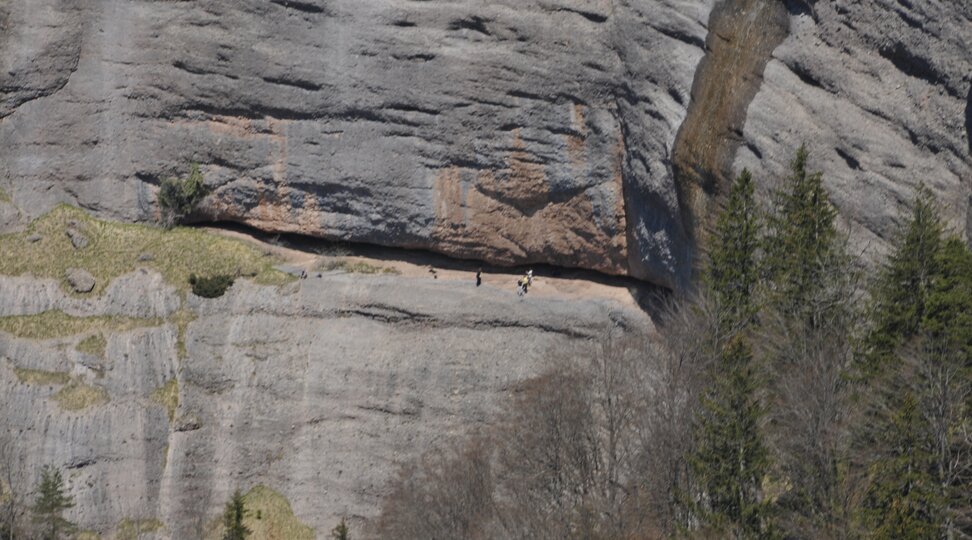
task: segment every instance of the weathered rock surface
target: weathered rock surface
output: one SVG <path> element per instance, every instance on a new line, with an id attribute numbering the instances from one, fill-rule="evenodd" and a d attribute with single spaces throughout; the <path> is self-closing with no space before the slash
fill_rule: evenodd
<path id="1" fill-rule="evenodd" d="M 879 255 L 903 218 L 917 182 L 924 182 L 944 205 L 944 216 L 957 232 L 972 232 L 969 202 L 972 174 L 972 3 L 967 1 L 935 0 L 907 1 L 887 0 L 792 3 L 789 35 L 774 51 L 757 94 L 750 105 L 733 168 L 750 167 L 768 189 L 785 173 L 787 159 L 802 141 L 811 152 L 813 167 L 824 170 L 826 186 L 860 249 Z"/>
<path id="2" fill-rule="evenodd" d="M 800 142 L 806 141 L 856 239 L 881 251 L 915 182 L 925 181 L 946 204 L 951 223 L 965 229 L 968 213 L 972 116 L 972 4 L 948 0 L 825 2 L 559 0 L 427 2 L 399 0 L 210 1 L 199 3 L 44 0 L 14 0 L 0 5 L 0 144 L 5 150 L 0 182 L 31 215 L 66 200 L 119 219 L 153 219 L 155 186 L 166 176 L 185 174 L 191 161 L 200 162 L 213 193 L 195 218 L 244 222 L 263 229 L 431 250 L 504 264 L 542 262 L 636 276 L 669 286 L 686 281 L 696 251 L 694 229 L 708 220 L 728 178 L 746 165 L 767 189 L 774 185 Z"/>
<path id="3" fill-rule="evenodd" d="M 71 227 L 66 230 L 66 234 L 70 239 L 74 248 L 77 249 L 83 249 L 89 245 L 89 241 L 85 235 L 74 227 Z"/>
<path id="4" fill-rule="evenodd" d="M 8 184 L 19 205 L 35 213 L 64 199 L 124 220 L 152 219 L 154 186 L 164 177 L 184 173 L 190 161 L 199 161 L 214 192 L 196 218 L 246 222 L 262 229 L 432 250 L 499 263 L 545 262 L 636 276 L 669 286 L 684 281 L 695 252 L 693 228 L 707 220 L 727 178 L 744 166 L 752 168 L 766 187 L 773 186 L 799 142 L 807 142 L 857 240 L 881 249 L 914 183 L 923 179 L 948 204 L 951 223 L 966 227 L 969 194 L 972 5 L 948 0 L 766 3 L 749 0 L 674 2 L 539 0 L 508 2 L 307 1 L 301 2 L 213 1 L 193 4 L 161 2 L 18 0 L 1 5 L 0 142 L 10 157 L 0 165 L 0 183 Z"/>
<path id="5" fill-rule="evenodd" d="M 1 7 L 6 31 L 0 38 L 0 86 L 6 91 L 0 106 L 0 142 L 9 156 L 0 166 L 0 176 L 22 207 L 36 213 L 56 201 L 68 200 L 113 217 L 131 220 L 154 218 L 154 186 L 167 176 L 186 174 L 189 161 L 199 161 L 214 192 L 197 218 L 239 221 L 264 229 L 431 250 L 498 263 L 544 262 L 638 276 L 673 285 L 690 250 L 682 235 L 675 191 L 667 157 L 686 104 L 705 34 L 710 2 L 522 1 L 452 3 L 370 0 L 279 2 L 225 0 L 197 3 L 42 0 L 16 0 Z"/>
<path id="6" fill-rule="evenodd" d="M 620 325 L 632 333 L 647 334 L 652 324 L 644 315 L 605 301 L 569 301 L 516 296 L 512 291 L 448 280 L 332 274 L 275 288 L 239 281 L 220 299 L 204 300 L 190 295 L 184 308 L 194 315 L 184 334 L 185 356 L 179 356 L 179 295 L 154 272 L 137 271 L 114 281 L 101 298 L 80 300 L 63 294 L 54 280 L 0 277 L 0 308 L 4 317 L 61 310 L 75 316 L 116 315 L 166 319 L 163 324 L 108 334 L 104 357 L 99 363 L 73 349 L 84 335 L 37 341 L 0 334 L 0 435 L 15 436 L 25 475 L 50 462 L 64 468 L 77 505 L 68 515 L 86 529 L 107 533 L 125 518 L 160 519 L 166 527 L 158 538 L 197 538 L 202 527 L 218 515 L 231 490 L 263 483 L 288 497 L 298 518 L 315 527 L 321 539 L 345 513 L 357 522 L 376 513 L 378 500 L 399 464 L 452 434 L 486 424 L 517 383 L 536 373 L 545 362 L 590 351 L 597 337 Z M 68 373 L 73 380 L 105 390 L 109 401 L 77 411 L 63 411 L 53 398 L 59 386 L 21 381 L 16 370 Z M 167 409 L 152 396 L 172 378 L 178 382 L 178 403 L 170 420 Z M 35 478 L 19 478 L 22 486 Z"/>
<path id="7" fill-rule="evenodd" d="M 76 268 L 71 268 L 66 271 L 65 279 L 75 292 L 82 293 L 87 293 L 92 291 L 96 285 L 96 281 L 93 275 L 89 272 L 85 270 Z"/>

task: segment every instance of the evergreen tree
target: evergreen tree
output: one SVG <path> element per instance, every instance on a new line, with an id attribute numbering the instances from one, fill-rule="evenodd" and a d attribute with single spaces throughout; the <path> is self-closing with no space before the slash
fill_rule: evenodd
<path id="1" fill-rule="evenodd" d="M 347 526 L 345 518 L 342 518 L 338 525 L 334 527 L 331 532 L 331 537 L 335 540 L 350 540 L 349 531 L 349 527 Z"/>
<path id="2" fill-rule="evenodd" d="M 960 517 L 968 505 L 967 487 L 972 480 L 972 448 L 967 434 L 972 426 L 968 400 L 972 390 L 972 254 L 959 238 L 945 239 L 938 208 L 930 192 L 923 186 L 918 187 L 910 220 L 899 235 L 898 245 L 881 273 L 874 289 L 873 326 L 867 338 L 860 374 L 868 385 L 872 411 L 861 428 L 864 453 L 887 447 L 893 451 L 870 462 L 874 482 L 863 507 L 874 535 L 880 538 L 923 538 L 952 537 L 955 530 L 972 529 L 972 524 Z"/>
<path id="3" fill-rule="evenodd" d="M 161 183 L 157 199 L 159 205 L 162 222 L 166 227 L 172 227 L 190 214 L 208 193 L 198 164 L 193 163 L 189 175 L 184 179 L 170 178 L 165 180 Z"/>
<path id="4" fill-rule="evenodd" d="M 223 540 L 245 540 L 252 532 L 242 523 L 246 513 L 244 497 L 240 491 L 236 490 L 230 500 L 226 505 L 223 516 L 224 531 Z"/>
<path id="5" fill-rule="evenodd" d="M 873 375 L 893 360 L 896 350 L 909 339 L 916 335 L 923 319 L 932 278 L 938 273 L 939 255 L 942 247 L 943 227 L 940 217 L 940 211 L 930 191 L 923 185 L 919 185 L 916 191 L 911 218 L 898 235 L 895 249 L 879 276 L 874 291 L 873 327 L 867 338 L 864 368 L 864 375 Z"/>
<path id="6" fill-rule="evenodd" d="M 961 239 L 953 237 L 945 241 L 937 258 L 937 273 L 931 281 L 925 306 L 916 373 L 909 379 L 919 392 L 922 416 L 931 439 L 931 455 L 935 480 L 941 491 L 946 537 L 972 537 L 972 496 L 969 488 L 972 484 L 972 371 L 972 253 Z"/>
<path id="7" fill-rule="evenodd" d="M 871 482 L 863 506 L 862 515 L 869 537 L 880 540 L 915 540 L 939 538 L 941 529 L 941 513 L 938 489 L 932 471 L 931 456 L 928 450 L 928 441 L 916 398 L 909 393 L 902 401 L 879 448 L 886 449 L 886 453 L 869 468 Z"/>
<path id="8" fill-rule="evenodd" d="M 922 306 L 921 329 L 927 337 L 952 352 L 953 356 L 951 360 L 958 365 L 967 366 L 972 355 L 972 253 L 961 239 L 952 237 L 943 242 L 935 258 L 934 269 Z"/>
<path id="9" fill-rule="evenodd" d="M 829 202 L 828 195 L 823 186 L 821 173 L 807 173 L 808 153 L 805 146 L 801 146 L 791 164 L 791 175 L 786 179 L 784 189 L 777 193 L 775 207 L 769 217 L 765 264 L 768 278 L 773 291 L 771 300 L 780 312 L 790 315 L 812 327 L 819 324 L 822 312 L 841 303 L 844 299 L 822 297 L 820 293 L 843 269 L 846 257 L 841 249 L 835 223 L 836 211 Z"/>
<path id="10" fill-rule="evenodd" d="M 45 540 L 58 540 L 63 535 L 71 533 L 75 528 L 74 524 L 62 517 L 63 511 L 73 507 L 74 505 L 73 497 L 65 493 L 63 480 L 60 470 L 47 464 L 42 470 L 41 480 L 37 489 L 38 493 L 32 508 L 34 520 L 41 527 L 41 538 Z"/>
<path id="11" fill-rule="evenodd" d="M 740 538 L 762 538 L 771 535 L 768 521 L 769 505 L 762 497 L 761 486 L 769 467 L 769 455 L 763 443 L 760 427 L 763 410 L 758 400 L 756 376 L 749 347 L 738 337 L 725 350 L 714 375 L 712 384 L 703 399 L 703 409 L 697 430 L 698 447 L 691 457 L 691 463 L 697 486 L 701 493 L 699 511 L 701 519 L 711 528 L 727 532 L 732 531 Z"/>
<path id="12" fill-rule="evenodd" d="M 732 185 L 726 207 L 718 217 L 712 240 L 708 270 L 705 275 L 707 285 L 718 303 L 722 320 L 720 322 L 723 331 L 738 329 L 753 318 L 756 308 L 754 297 L 759 277 L 756 257 L 760 239 L 760 226 L 754 194 L 754 183 L 751 173 L 744 169 Z"/>

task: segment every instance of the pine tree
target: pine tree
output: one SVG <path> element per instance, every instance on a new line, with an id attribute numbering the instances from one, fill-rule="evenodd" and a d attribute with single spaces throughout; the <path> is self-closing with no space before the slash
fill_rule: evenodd
<path id="1" fill-rule="evenodd" d="M 968 400 L 972 390 L 972 254 L 959 238 L 944 239 L 944 229 L 932 194 L 923 186 L 918 186 L 911 218 L 898 236 L 898 244 L 875 284 L 872 328 L 867 338 L 860 374 L 869 387 L 872 411 L 861 428 L 865 452 L 886 448 L 893 450 L 869 463 L 874 482 L 863 508 L 876 538 L 938 538 L 945 532 L 972 526 L 958 518 L 968 504 L 967 489 L 972 471 L 970 440 L 964 435 L 972 425 Z"/>
<path id="2" fill-rule="evenodd" d="M 75 528 L 74 524 L 62 517 L 63 511 L 73 507 L 74 505 L 73 497 L 65 493 L 63 479 L 60 470 L 47 464 L 42 470 L 41 480 L 37 489 L 38 494 L 32 509 L 34 520 L 41 527 L 41 537 L 45 540 L 58 540 L 62 535 L 71 533 Z"/>
<path id="3" fill-rule="evenodd" d="M 836 213 L 823 186 L 821 173 L 807 173 L 808 153 L 805 146 L 801 146 L 791 164 L 791 173 L 785 182 L 785 188 L 777 193 L 775 208 L 769 217 L 766 244 L 766 271 L 773 290 L 771 299 L 779 311 L 791 315 L 812 327 L 820 323 L 821 311 L 840 303 L 840 299 L 821 298 L 821 290 L 840 272 L 846 257 L 840 247 L 835 221 Z"/>
<path id="4" fill-rule="evenodd" d="M 331 537 L 335 540 L 350 540 L 349 529 L 343 516 L 338 525 L 334 527 L 331 532 Z"/>
<path id="5" fill-rule="evenodd" d="M 919 393 L 922 419 L 926 423 L 931 441 L 931 456 L 935 481 L 940 486 L 947 537 L 972 537 L 972 512 L 969 507 L 972 482 L 972 394 L 972 253 L 961 239 L 952 236 L 944 242 L 937 258 L 937 274 L 931 280 L 924 311 L 915 376 L 908 378 Z"/>
<path id="6" fill-rule="evenodd" d="M 961 239 L 954 236 L 944 241 L 935 258 L 934 269 L 928 284 L 922 306 L 921 329 L 926 336 L 952 351 L 955 356 L 953 361 L 960 365 L 969 365 L 969 361 L 972 356 L 972 253 Z"/>
<path id="7" fill-rule="evenodd" d="M 940 210 L 931 193 L 924 185 L 919 185 L 916 191 L 911 217 L 898 236 L 895 249 L 881 272 L 874 289 L 873 327 L 867 338 L 864 360 L 864 375 L 872 376 L 892 362 L 897 349 L 916 335 L 923 320 L 931 282 L 939 270 L 939 254 L 942 248 L 944 228 L 940 218 Z"/>
<path id="8" fill-rule="evenodd" d="M 909 393 L 903 399 L 879 448 L 886 449 L 886 453 L 869 468 L 871 482 L 863 506 L 862 515 L 869 537 L 878 540 L 916 540 L 940 538 L 942 518 L 938 490 L 932 471 L 931 456 L 928 450 L 928 437 L 923 425 L 916 398 Z"/>
<path id="9" fill-rule="evenodd" d="M 712 240 L 706 283 L 718 303 L 723 319 L 720 323 L 723 331 L 739 329 L 752 319 L 756 311 L 755 294 L 760 272 L 757 266 L 757 251 L 760 239 L 760 226 L 754 194 L 754 183 L 751 173 L 744 169 L 732 185 L 726 207 L 718 217 Z"/>
<path id="10" fill-rule="evenodd" d="M 769 455 L 763 443 L 760 427 L 763 410 L 758 398 L 756 376 L 749 347 L 738 337 L 726 349 L 714 374 L 713 383 L 703 399 L 703 409 L 697 430 L 698 447 L 691 457 L 691 463 L 697 486 L 701 493 L 699 511 L 701 519 L 711 528 L 726 531 L 731 530 L 746 538 L 761 538 L 769 535 L 770 528 L 768 522 L 769 504 L 762 498 L 761 485 L 769 467 Z"/>
<path id="11" fill-rule="evenodd" d="M 226 505 L 223 516 L 224 531 L 223 540 L 245 540 L 252 532 L 242 523 L 246 513 L 244 497 L 240 491 L 236 490 L 230 500 Z"/>

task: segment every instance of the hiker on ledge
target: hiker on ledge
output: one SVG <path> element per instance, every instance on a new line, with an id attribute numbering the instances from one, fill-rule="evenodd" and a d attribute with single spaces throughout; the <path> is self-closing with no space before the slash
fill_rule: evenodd
<path id="1" fill-rule="evenodd" d="M 479 268 L 476 274 L 476 285 L 477 287 L 481 286 L 482 282 L 482 268 Z"/>
<path id="2" fill-rule="evenodd" d="M 517 281 L 517 292 L 518 296 L 522 296 L 526 294 L 530 285 L 532 285 L 533 275 L 532 270 L 529 270 L 526 274 Z"/>

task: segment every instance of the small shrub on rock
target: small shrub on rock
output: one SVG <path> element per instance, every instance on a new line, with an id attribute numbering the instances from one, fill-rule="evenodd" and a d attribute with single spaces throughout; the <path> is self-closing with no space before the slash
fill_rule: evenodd
<path id="1" fill-rule="evenodd" d="M 204 184 L 203 177 L 198 165 L 193 163 L 189 175 L 185 179 L 169 178 L 162 182 L 157 199 L 160 209 L 162 224 L 167 227 L 171 227 L 178 223 L 191 213 L 207 194 L 207 189 Z"/>
<path id="2" fill-rule="evenodd" d="M 191 274 L 189 278 L 189 282 L 195 295 L 205 298 L 216 298 L 222 296 L 225 292 L 234 282 L 234 278 L 228 275 L 222 274 L 206 277 L 201 277 Z"/>

